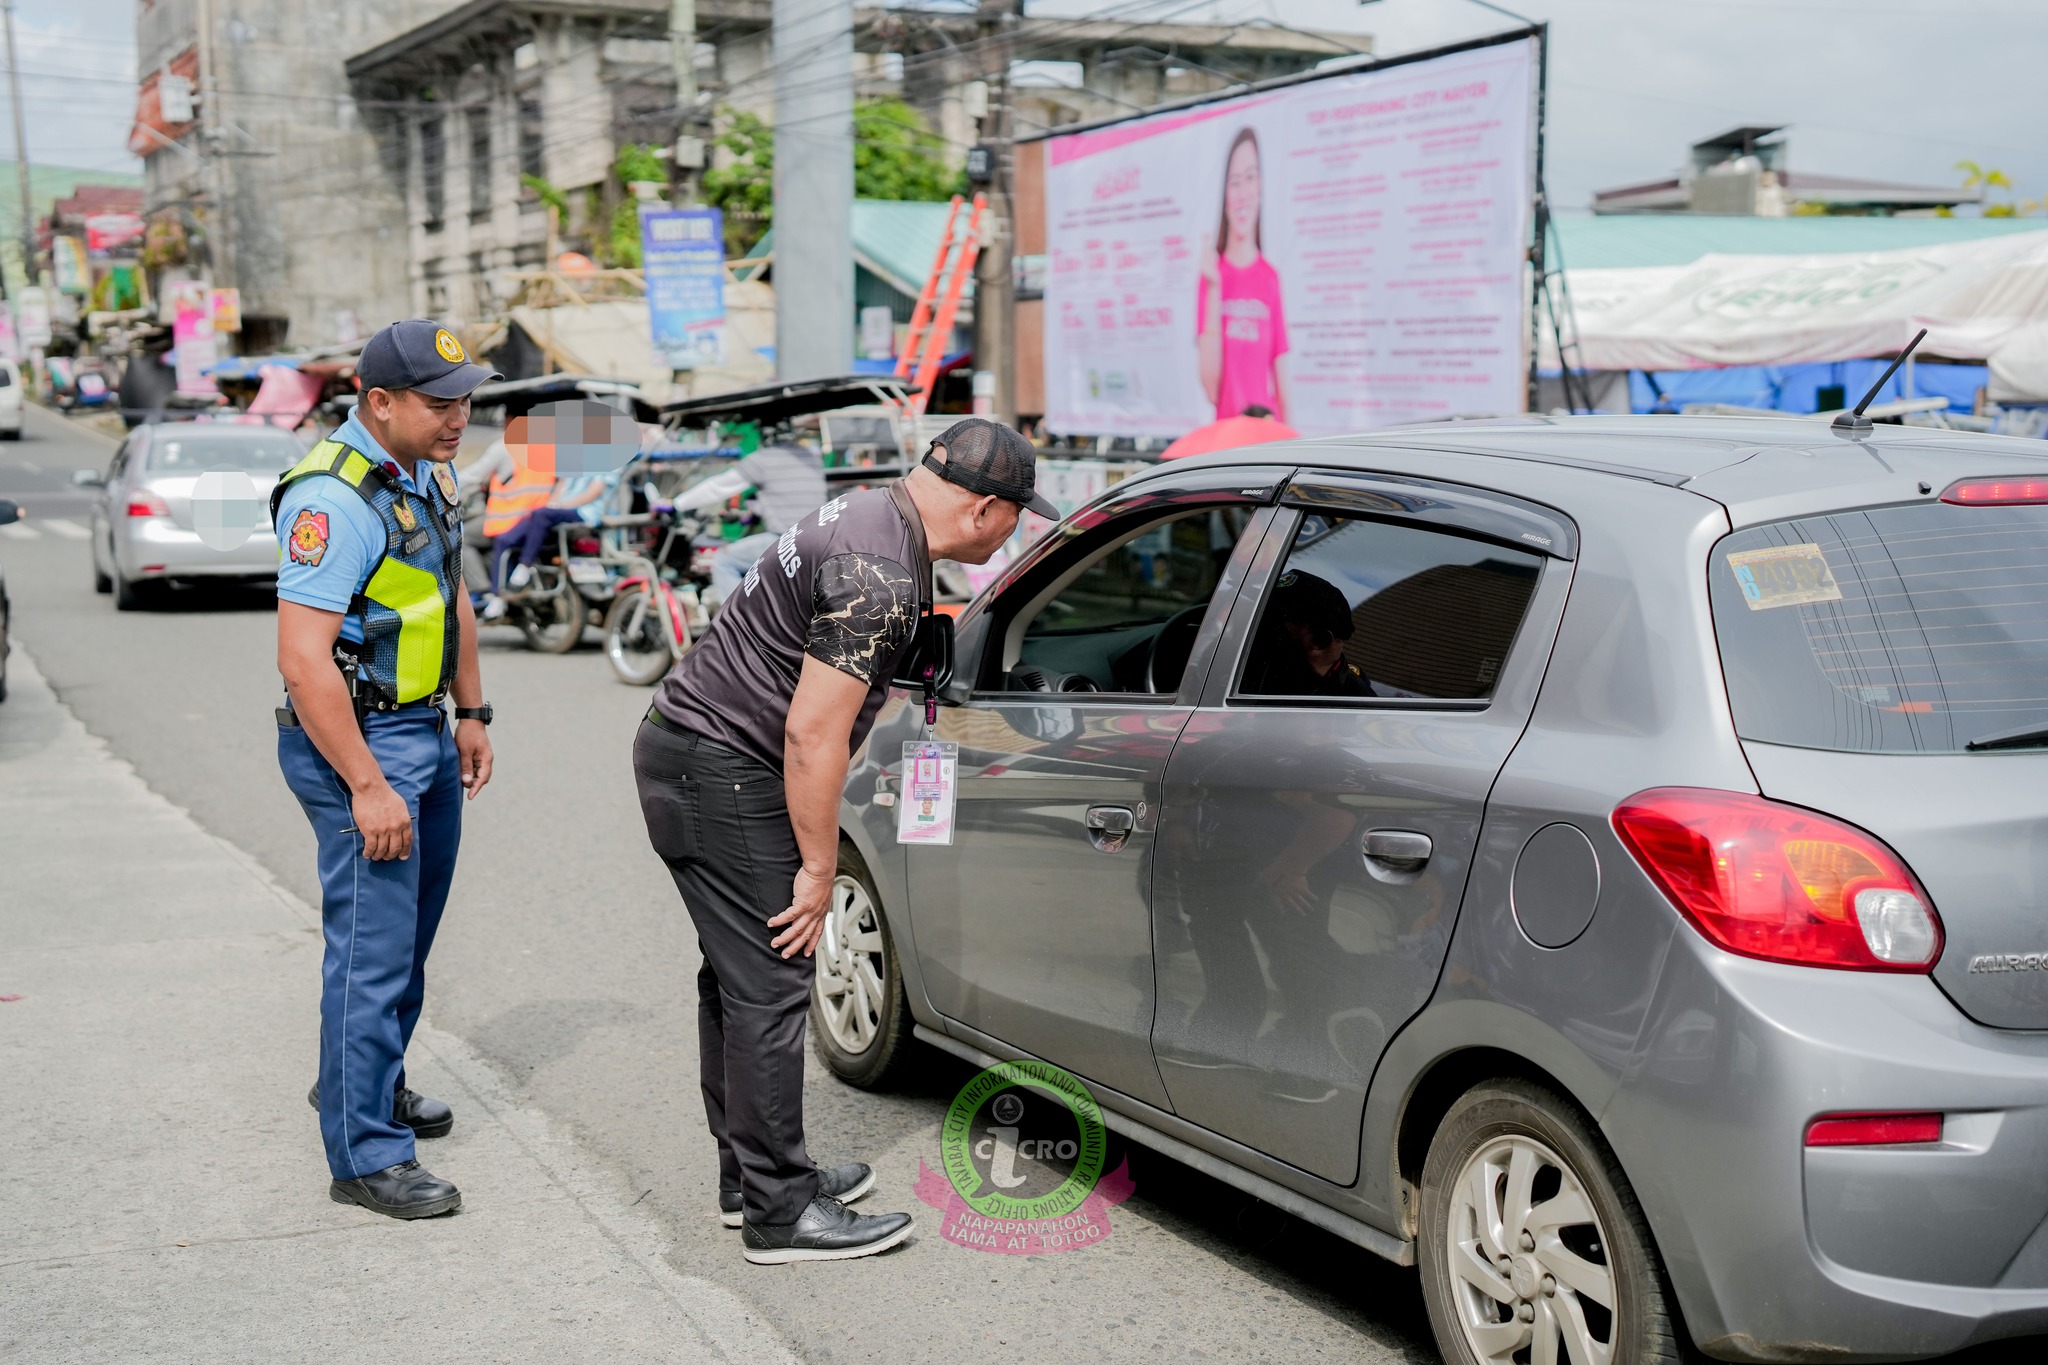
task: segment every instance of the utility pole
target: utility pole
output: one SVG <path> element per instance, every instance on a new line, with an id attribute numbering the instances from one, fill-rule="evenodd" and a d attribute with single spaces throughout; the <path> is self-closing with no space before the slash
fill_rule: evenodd
<path id="1" fill-rule="evenodd" d="M 1022 0 L 980 0 L 978 15 L 983 48 L 982 67 L 991 90 L 988 116 L 983 121 L 981 140 L 994 154 L 991 180 L 985 189 L 989 208 L 983 219 L 982 246 L 977 260 L 974 318 L 974 367 L 994 377 L 993 416 L 1008 425 L 1016 422 L 1014 372 L 1015 328 L 1012 211 L 1010 184 L 1012 156 L 1011 82 L 1012 35 Z"/>
<path id="2" fill-rule="evenodd" d="M 207 241 L 212 287 L 221 288 L 240 284 L 234 277 L 232 253 L 232 213 L 221 165 L 220 142 L 222 138 L 214 31 L 214 0 L 197 0 L 195 7 L 200 91 L 201 184 L 208 204 Z"/>
<path id="3" fill-rule="evenodd" d="M 698 120 L 697 105 L 698 92 L 695 73 L 696 17 L 695 0 L 671 0 L 669 37 L 678 111 L 678 132 L 671 163 L 674 172 L 676 203 L 683 204 L 694 202 L 707 151 Z"/>
<path id="4" fill-rule="evenodd" d="M 774 268 L 778 378 L 786 381 L 838 377 L 852 370 L 854 333 L 851 227 L 853 188 L 853 0 L 773 0 L 772 58 L 775 71 Z"/>
<path id="5" fill-rule="evenodd" d="M 0 0 L 0 10 L 4 10 L 5 33 L 20 197 L 22 266 L 25 286 L 36 285 L 34 219 L 29 155 L 25 134 L 25 123 L 16 50 L 14 20 L 15 0 Z"/>

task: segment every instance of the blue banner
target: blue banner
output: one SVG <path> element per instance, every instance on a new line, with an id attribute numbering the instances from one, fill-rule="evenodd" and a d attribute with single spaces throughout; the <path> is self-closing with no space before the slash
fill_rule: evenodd
<path id="1" fill-rule="evenodd" d="M 641 215 L 643 266 L 653 347 L 673 370 L 722 364 L 725 346 L 724 261 L 721 210 L 697 208 L 648 211 Z"/>

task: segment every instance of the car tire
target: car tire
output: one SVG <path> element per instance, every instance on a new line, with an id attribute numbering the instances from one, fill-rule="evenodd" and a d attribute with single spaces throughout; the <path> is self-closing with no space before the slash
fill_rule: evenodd
<path id="1" fill-rule="evenodd" d="M 1537 1335 L 1555 1332 L 1555 1360 L 1585 1360 L 1602 1347 L 1607 1359 L 1638 1365 L 1676 1365 L 1697 1360 L 1644 1214 L 1618 1161 L 1577 1106 L 1551 1089 L 1520 1079 L 1504 1079 L 1473 1088 L 1454 1104 L 1432 1139 L 1422 1178 L 1418 1254 L 1426 1309 L 1446 1365 L 1487 1365 L 1519 1358 L 1547 1359 Z"/>
<path id="2" fill-rule="evenodd" d="M 881 1089 L 902 1078 L 914 1049 L 912 1023 L 896 949 L 871 874 L 856 848 L 841 844 L 838 873 L 829 897 L 826 925 L 816 949 L 817 972 L 810 1005 L 810 1026 L 819 1056 L 829 1070 L 842 1081 L 862 1089 Z"/>
<path id="3" fill-rule="evenodd" d="M 114 585 L 112 577 L 101 567 L 97 548 L 93 554 L 93 583 L 95 592 L 102 595 L 112 593 Z"/>
<path id="4" fill-rule="evenodd" d="M 119 575 L 117 571 L 113 578 L 112 587 L 117 611 L 135 611 L 144 609 L 154 597 L 155 584 L 131 579 Z"/>

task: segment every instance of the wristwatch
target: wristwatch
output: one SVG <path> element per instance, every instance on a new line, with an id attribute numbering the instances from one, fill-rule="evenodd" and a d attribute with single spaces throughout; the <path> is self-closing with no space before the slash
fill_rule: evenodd
<path id="1" fill-rule="evenodd" d="M 453 708 L 453 715 L 458 720 L 477 720 L 489 727 L 494 717 L 494 709 L 491 704 L 485 703 L 477 707 L 467 707 L 457 706 Z"/>

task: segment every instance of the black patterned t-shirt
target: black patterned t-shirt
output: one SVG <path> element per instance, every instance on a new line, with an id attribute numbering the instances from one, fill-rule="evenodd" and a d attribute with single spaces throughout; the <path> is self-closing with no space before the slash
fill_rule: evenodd
<path id="1" fill-rule="evenodd" d="M 919 599 L 912 534 L 885 488 L 848 493 L 803 516 L 765 553 L 721 609 L 710 631 L 674 667 L 659 688 L 654 702 L 662 717 L 782 772 L 786 718 L 806 654 L 867 684 L 869 689 L 849 744 L 857 750 L 874 722 L 895 667 L 915 628 Z"/>

